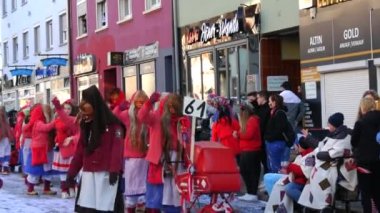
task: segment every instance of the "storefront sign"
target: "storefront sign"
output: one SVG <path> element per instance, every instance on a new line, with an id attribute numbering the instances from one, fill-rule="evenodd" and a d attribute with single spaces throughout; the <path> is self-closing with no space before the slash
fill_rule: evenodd
<path id="1" fill-rule="evenodd" d="M 333 30 L 334 40 L 334 58 L 336 63 L 342 62 L 351 61 L 355 58 L 354 60 L 366 59 L 370 57 L 371 44 L 370 29 L 370 23 L 369 16 L 363 14 L 369 14 L 364 7 L 362 8 L 358 8 L 348 15 L 341 16 L 334 20 L 334 26 Z"/>
<path id="2" fill-rule="evenodd" d="M 125 51 L 124 55 L 125 59 L 125 63 L 123 64 L 129 64 L 137 61 L 141 61 L 150 59 L 157 58 L 159 54 L 159 43 L 157 40 L 156 42 L 150 45 L 143 46 L 139 46 L 138 48 Z"/>
<path id="3" fill-rule="evenodd" d="M 224 14 L 220 16 L 214 17 L 196 24 L 192 26 L 188 26 L 181 29 L 182 33 L 181 33 L 184 38 L 183 45 L 190 45 L 194 44 L 199 43 L 199 45 L 213 43 L 224 42 L 231 39 L 240 33 L 243 32 L 242 36 L 243 35 L 250 34 L 258 35 L 260 31 L 260 9 L 259 5 L 253 5 L 245 7 L 240 6 L 237 11 L 232 12 Z"/>
<path id="4" fill-rule="evenodd" d="M 312 99 L 317 99 L 317 85 L 315 81 L 311 82 L 305 82 L 305 97 L 307 100 Z"/>
<path id="5" fill-rule="evenodd" d="M 317 6 L 320 7 L 324 7 L 333 5 L 348 1 L 351 1 L 349 0 L 317 0 Z"/>
<path id="6" fill-rule="evenodd" d="M 76 59 L 74 63 L 74 75 L 78 75 L 95 71 L 96 69 L 96 59 L 94 55 L 90 54 L 80 54 Z"/>
<path id="7" fill-rule="evenodd" d="M 288 81 L 288 76 L 267 76 L 267 90 L 270 91 L 281 91 L 283 90 L 281 86 L 283 82 Z"/>
<path id="8" fill-rule="evenodd" d="M 40 80 L 41 79 L 55 76 L 59 76 L 60 72 L 60 66 L 56 65 L 52 65 L 45 68 L 39 68 L 39 66 L 36 70 L 36 80 Z"/>
<path id="9" fill-rule="evenodd" d="M 302 61 L 301 59 L 301 64 L 306 63 L 316 63 L 320 64 L 327 63 L 331 63 L 333 59 L 333 42 L 331 33 L 332 27 L 332 21 L 323 22 L 303 27 L 300 27 L 300 47 L 301 55 Z"/>
<path id="10" fill-rule="evenodd" d="M 211 40 L 215 38 L 220 38 L 224 36 L 229 36 L 240 31 L 239 25 L 239 21 L 237 17 L 237 15 L 236 14 L 232 20 L 224 19 L 220 21 L 212 24 L 204 23 L 202 24 L 201 29 L 201 34 L 200 38 L 201 42 L 206 43 Z"/>
<path id="11" fill-rule="evenodd" d="M 123 66 L 123 62 L 124 54 L 123 52 L 108 52 L 107 55 L 107 66 Z"/>
<path id="12" fill-rule="evenodd" d="M 305 68 L 301 70 L 301 81 L 302 83 L 309 82 L 313 82 L 320 81 L 320 74 L 317 70 L 316 67 L 311 67 L 309 68 Z"/>
<path id="13" fill-rule="evenodd" d="M 374 36 L 372 37 L 373 41 L 373 47 L 374 57 L 376 58 L 380 57 L 380 9 L 377 9 L 372 11 L 372 32 Z"/>

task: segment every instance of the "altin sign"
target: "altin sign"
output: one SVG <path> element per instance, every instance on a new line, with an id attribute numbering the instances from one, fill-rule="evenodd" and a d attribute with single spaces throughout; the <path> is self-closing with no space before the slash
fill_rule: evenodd
<path id="1" fill-rule="evenodd" d="M 333 5 L 338 4 L 344 2 L 351 1 L 349 0 L 317 0 L 317 7 L 324 7 Z"/>

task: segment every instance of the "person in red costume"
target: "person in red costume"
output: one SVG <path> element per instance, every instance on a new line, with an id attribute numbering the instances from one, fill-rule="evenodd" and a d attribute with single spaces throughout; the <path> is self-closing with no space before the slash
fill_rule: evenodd
<path id="1" fill-rule="evenodd" d="M 25 170 L 28 175 L 27 178 L 28 187 L 27 194 L 30 195 L 39 195 L 34 189 L 34 185 L 38 184 L 41 175 L 44 181 L 44 185 L 43 194 L 48 195 L 55 195 L 57 192 L 50 190 L 51 178 L 51 166 L 53 157 L 52 148 L 50 141 L 51 141 L 49 133 L 53 128 L 53 123 L 48 123 L 51 118 L 51 108 L 47 105 L 36 104 L 33 108 L 31 112 L 31 117 L 29 123 L 26 125 L 25 129 L 32 128 L 32 138 L 30 146 L 30 151 L 27 157 Z"/>
<path id="2" fill-rule="evenodd" d="M 151 95 L 149 100 L 143 106 L 138 113 L 138 118 L 145 124 L 149 126 L 149 147 L 146 158 L 149 163 L 147 182 L 146 205 L 148 213 L 160 212 L 162 210 L 166 212 L 180 212 L 180 196 L 178 191 L 175 186 L 173 173 L 183 170 L 183 165 L 179 162 L 183 161 L 184 150 L 181 142 L 185 139 L 184 135 L 188 135 L 189 128 L 189 120 L 182 115 L 182 109 L 183 101 L 181 96 L 176 94 L 172 94 L 162 97 L 157 110 L 153 110 L 154 104 L 160 99 L 161 95 L 156 92 Z"/>
<path id="3" fill-rule="evenodd" d="M 10 171 L 9 164 L 11 153 L 11 148 L 10 141 L 13 141 L 14 137 L 12 133 L 11 128 L 8 122 L 8 120 L 6 116 L 6 112 L 4 107 L 0 107 L 0 163 L 2 170 L 2 174 L 7 175 Z"/>
<path id="4" fill-rule="evenodd" d="M 236 136 L 238 133 L 240 128 L 239 123 L 232 115 L 231 117 L 231 111 L 227 103 L 224 104 L 218 107 L 218 113 L 219 115 L 217 121 L 213 124 L 212 129 L 212 134 L 211 141 L 215 142 L 219 142 L 223 145 L 229 148 L 234 152 L 238 159 L 239 151 L 239 142 Z"/>
<path id="5" fill-rule="evenodd" d="M 122 91 L 118 88 L 114 88 L 110 93 L 109 99 L 108 102 L 110 106 L 111 111 L 112 110 L 116 107 L 118 106 L 126 100 L 123 91 Z"/>
<path id="6" fill-rule="evenodd" d="M 124 167 L 125 189 L 124 196 L 125 194 L 125 203 L 128 213 L 135 213 L 137 204 L 142 205 L 145 203 L 146 184 L 148 165 L 148 163 L 145 159 L 147 150 L 148 136 L 148 128 L 138 119 L 137 115 L 142 106 L 148 99 L 148 97 L 144 91 L 138 90 L 132 97 L 130 103 L 126 101 L 115 107 L 113 111 L 116 116 L 128 127 L 126 134 L 124 146 Z"/>
<path id="7" fill-rule="evenodd" d="M 240 130 L 238 135 L 241 154 L 240 155 L 239 168 L 245 184 L 246 185 L 247 193 L 239 198 L 240 200 L 249 201 L 258 201 L 257 192 L 260 179 L 260 173 L 261 169 L 260 160 L 262 146 L 261 141 L 260 121 L 259 117 L 255 115 L 255 109 L 253 105 L 249 102 L 244 102 L 241 104 L 239 116 Z"/>
<path id="8" fill-rule="evenodd" d="M 53 127 L 56 131 L 54 153 L 53 166 L 53 170 L 59 175 L 61 182 L 61 197 L 65 199 L 76 196 L 75 195 L 74 185 L 69 185 L 66 181 L 67 172 L 68 170 L 74 154 L 77 142 L 76 132 L 78 132 L 79 128 L 75 123 L 75 119 L 76 111 L 75 107 L 70 100 L 65 101 L 61 106 L 58 99 L 54 98 L 52 102 L 55 107 L 56 112 L 58 116 L 56 118 L 53 122 Z M 69 116 L 72 118 L 65 118 Z"/>
<path id="9" fill-rule="evenodd" d="M 82 91 L 82 99 L 79 106 L 80 110 L 80 135 L 76 151 L 67 175 L 67 181 L 71 183 L 82 168 L 82 173 L 76 202 L 75 211 L 79 213 L 86 212 L 124 212 L 124 205 L 122 193 L 119 187 L 120 181 L 119 181 L 123 168 L 123 145 L 125 128 L 121 121 L 110 111 L 96 86 L 92 86 Z"/>

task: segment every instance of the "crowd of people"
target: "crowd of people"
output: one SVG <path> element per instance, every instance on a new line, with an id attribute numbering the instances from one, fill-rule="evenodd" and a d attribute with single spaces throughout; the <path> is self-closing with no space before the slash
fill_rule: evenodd
<path id="1" fill-rule="evenodd" d="M 1 172 L 5 175 L 10 173 L 11 149 L 12 142 L 17 151 L 24 176 L 27 195 L 34 196 L 40 194 L 35 189 L 35 185 L 43 184 L 42 194 L 54 196 L 58 193 L 51 188 L 52 178 L 59 177 L 61 190 L 60 194 L 63 199 L 76 197 L 75 212 L 136 212 L 136 208 L 144 206 L 147 213 L 181 211 L 181 202 L 180 195 L 175 185 L 175 174 L 185 171 L 189 164 L 189 157 L 186 153 L 185 148 L 191 137 L 191 122 L 188 117 L 183 115 L 183 97 L 174 93 L 161 93 L 155 92 L 149 96 L 142 90 L 136 91 L 130 99 L 126 99 L 124 93 L 117 88 L 112 91 L 108 100 L 104 100 L 96 86 L 92 86 L 82 92 L 82 99 L 77 107 L 70 99 L 62 103 L 56 98 L 52 99 L 53 110 L 50 105 L 38 104 L 23 107 L 17 114 L 14 125 L 10 125 L 4 108 L 0 108 L 0 154 Z M 217 142 L 231 149 L 235 156 L 245 187 L 244 193 L 237 198 L 248 203 L 258 201 L 258 193 L 262 174 L 264 174 L 265 189 L 269 196 L 265 212 L 290 212 L 307 207 L 307 208 L 328 211 L 332 209 L 337 186 L 353 192 L 359 187 L 363 209 L 369 213 L 373 207 L 380 207 L 380 184 L 377 183 L 380 175 L 380 113 L 375 103 L 379 98 L 375 92 L 369 91 L 364 94 L 360 104 L 357 123 L 352 131 L 344 125 L 344 115 L 338 112 L 330 116 L 328 120 L 329 134 L 321 141 L 317 140 L 306 130 L 302 128 L 302 122 L 305 111 L 302 98 L 292 91 L 288 82 L 283 82 L 283 92 L 270 94 L 266 91 L 252 92 L 247 95 L 247 100 L 241 102 L 237 105 L 226 98 L 211 94 L 207 98 L 207 118 L 198 121 L 201 131 L 196 131 L 195 139 Z"/>

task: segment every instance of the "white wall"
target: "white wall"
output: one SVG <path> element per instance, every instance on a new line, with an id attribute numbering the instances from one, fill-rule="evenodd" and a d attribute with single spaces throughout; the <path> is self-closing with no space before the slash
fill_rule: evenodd
<path id="1" fill-rule="evenodd" d="M 299 26 L 299 9 L 298 0 L 261 0 L 261 15 L 262 29 L 262 33 L 267 33 L 298 26 Z"/>
<path id="2" fill-rule="evenodd" d="M 55 54 L 68 53 L 68 44 L 60 46 L 59 27 L 59 16 L 65 11 L 68 19 L 67 8 L 67 0 L 27 0 L 26 4 L 22 5 L 21 0 L 17 0 L 17 7 L 15 11 L 12 11 L 11 6 L 11 0 L 6 0 L 7 5 L 7 15 L 3 16 L 2 1 L 1 4 L 0 17 L 2 17 L 1 24 L 2 31 L 1 32 L 1 52 L 3 52 L 3 42 L 7 40 L 9 48 L 8 61 L 9 65 L 36 65 L 42 57 L 34 55 L 34 27 L 40 24 L 40 46 L 41 54 Z M 46 48 L 46 21 L 51 19 L 53 23 L 53 48 L 47 52 Z M 23 57 L 23 40 L 22 36 L 25 31 L 28 31 L 29 49 L 29 58 L 25 59 Z M 14 36 L 18 36 L 18 62 L 14 64 L 13 59 L 13 44 L 12 39 Z M 4 71 L 10 78 L 9 68 L 4 65 Z"/>

